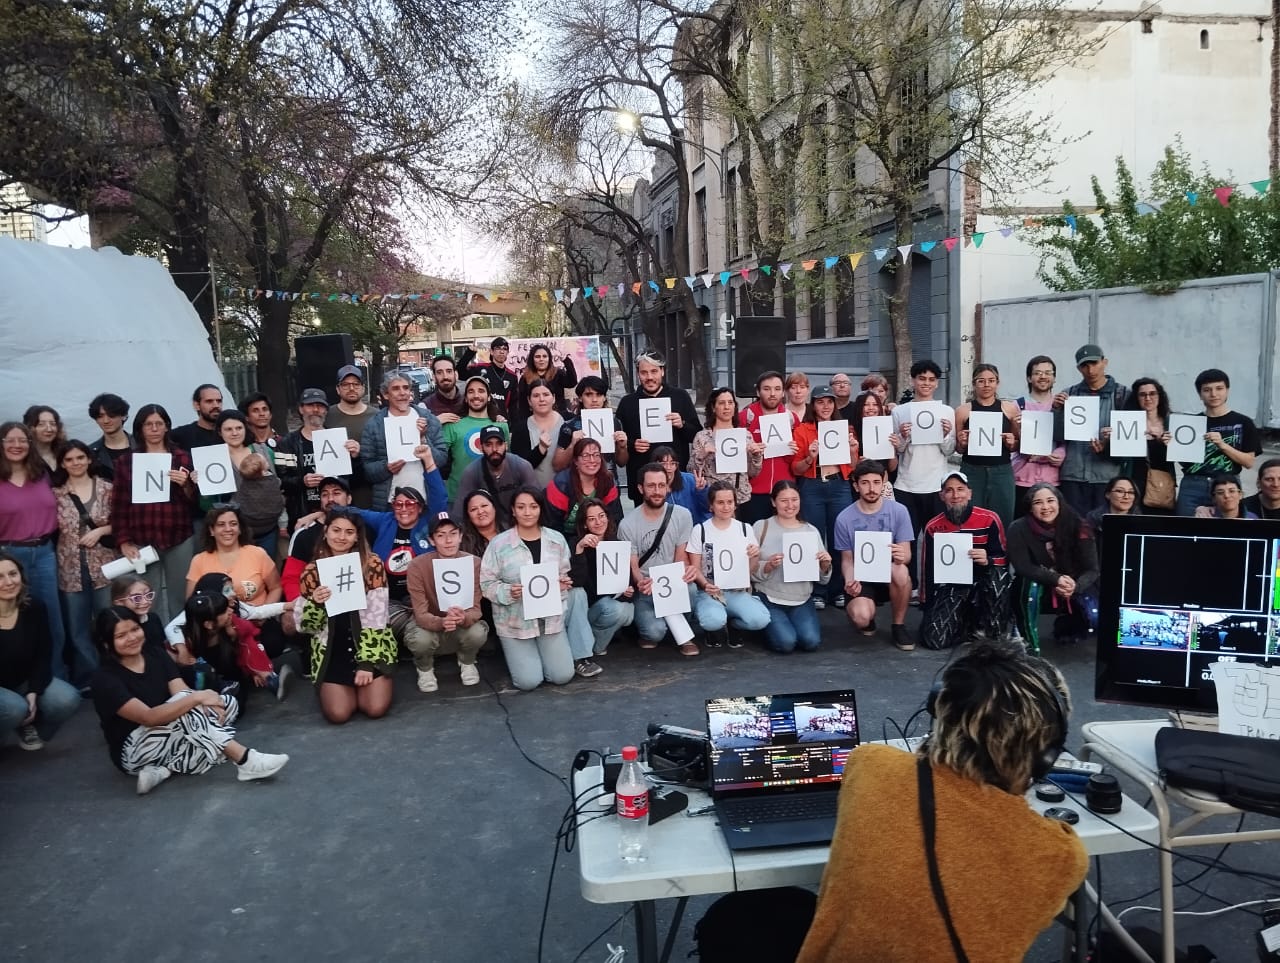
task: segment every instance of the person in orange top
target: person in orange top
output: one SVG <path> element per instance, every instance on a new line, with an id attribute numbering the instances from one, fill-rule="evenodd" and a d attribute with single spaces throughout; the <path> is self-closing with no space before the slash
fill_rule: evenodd
<path id="1" fill-rule="evenodd" d="M 819 423 L 839 419 L 834 391 L 827 385 L 813 389 L 809 412 L 793 432 L 796 452 L 791 466 L 798 483 L 804 520 L 813 525 L 822 534 L 828 551 L 833 553 L 835 521 L 840 512 L 852 504 L 853 496 L 848 479 L 859 458 L 857 437 L 851 425 L 848 432 L 851 458 L 849 462 L 836 465 L 820 465 Z M 841 610 L 846 603 L 842 585 L 837 578 L 824 585 L 815 582 L 814 606 L 821 610 L 828 602 Z"/>
<path id="2" fill-rule="evenodd" d="M 897 963 L 966 958 L 977 963 L 1015 963 L 1022 960 L 1039 932 L 1047 927 L 1088 872 L 1088 855 L 1071 826 L 1039 815 L 1025 800 L 1036 761 L 1064 745 L 1070 704 L 1065 682 L 1054 667 L 1011 641 L 973 643 L 946 667 L 936 699 L 934 731 L 914 754 L 884 745 L 865 744 L 849 753 L 840 794 L 837 823 L 815 915 L 796 963 Z M 922 814 L 932 814 L 935 830 L 933 847 L 943 899 L 933 896 Z M 920 789 L 932 786 L 933 803 L 920 806 Z M 910 913 L 902 914 L 902 896 L 912 894 Z"/>

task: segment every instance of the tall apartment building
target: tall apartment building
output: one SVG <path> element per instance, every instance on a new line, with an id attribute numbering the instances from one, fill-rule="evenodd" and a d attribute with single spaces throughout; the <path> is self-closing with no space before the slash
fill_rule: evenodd
<path id="1" fill-rule="evenodd" d="M 31 199 L 22 184 L 8 184 L 0 188 L 0 236 L 6 236 L 28 241 L 45 242 L 47 235 L 46 222 L 23 209 L 31 205 Z"/>

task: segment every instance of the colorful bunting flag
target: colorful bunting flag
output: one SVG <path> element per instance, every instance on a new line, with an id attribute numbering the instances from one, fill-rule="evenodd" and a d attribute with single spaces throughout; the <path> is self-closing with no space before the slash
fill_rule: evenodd
<path id="1" fill-rule="evenodd" d="M 889 249 L 887 248 L 878 248 L 873 250 L 873 254 L 877 261 L 883 261 L 887 254 Z"/>
<path id="2" fill-rule="evenodd" d="M 831 270 L 839 261 L 839 257 L 835 256 L 826 256 L 823 262 L 825 270 Z"/>
<path id="3" fill-rule="evenodd" d="M 1222 206 L 1228 206 L 1230 198 L 1233 192 L 1234 188 L 1230 186 L 1223 186 L 1214 189 L 1214 193 L 1217 199 Z"/>
<path id="4" fill-rule="evenodd" d="M 933 241 L 928 241 L 926 242 L 920 242 L 919 246 L 922 253 L 927 254 L 931 252 L 936 246 L 937 242 Z"/>
<path id="5" fill-rule="evenodd" d="M 1251 182 L 1251 185 L 1258 195 L 1265 194 L 1268 189 L 1270 181 L 1269 179 L 1264 179 Z"/>
<path id="6" fill-rule="evenodd" d="M 861 260 L 865 256 L 865 252 L 859 252 L 855 253 L 852 253 L 847 256 L 849 260 L 851 269 L 856 271 L 856 269 Z"/>

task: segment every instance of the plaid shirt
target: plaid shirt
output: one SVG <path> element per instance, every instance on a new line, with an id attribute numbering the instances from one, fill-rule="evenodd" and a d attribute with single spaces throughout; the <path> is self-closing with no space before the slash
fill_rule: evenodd
<path id="1" fill-rule="evenodd" d="M 193 533 L 192 511 L 197 495 L 196 486 L 190 482 L 184 486 L 172 485 L 168 502 L 135 505 L 132 499 L 133 481 L 133 452 L 127 452 L 116 461 L 116 477 L 112 494 L 112 530 L 118 544 L 132 543 L 140 548 L 151 544 L 158 552 L 172 548 L 191 538 Z M 192 471 L 192 459 L 184 449 L 174 447 L 171 452 L 173 469 L 183 468 Z"/>

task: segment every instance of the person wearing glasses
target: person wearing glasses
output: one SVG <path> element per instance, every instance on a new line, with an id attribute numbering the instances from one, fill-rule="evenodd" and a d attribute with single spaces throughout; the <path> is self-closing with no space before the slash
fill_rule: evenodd
<path id="1" fill-rule="evenodd" d="M 1026 455 L 1016 450 L 1011 453 L 1010 459 L 1014 475 L 1014 519 L 1020 518 L 1027 513 L 1027 494 L 1031 487 L 1041 482 L 1056 486 L 1059 482 L 1060 468 L 1066 454 L 1065 444 L 1058 442 L 1049 455 Z M 1017 405 L 1022 411 L 1044 412 L 1053 410 L 1056 365 L 1052 358 L 1044 355 L 1031 357 L 1026 366 L 1027 393 L 1015 400 Z"/>
<path id="2" fill-rule="evenodd" d="M 1147 457 L 1131 460 L 1132 480 L 1137 491 L 1136 504 L 1149 514 L 1172 515 L 1176 502 L 1176 469 L 1168 458 L 1166 438 L 1171 408 L 1167 393 L 1162 384 L 1153 378 L 1143 377 L 1136 380 L 1131 387 L 1128 409 L 1144 411 Z M 1163 484 L 1163 488 L 1154 482 L 1157 477 Z"/>
<path id="3" fill-rule="evenodd" d="M 152 610 L 157 594 L 148 581 L 132 573 L 116 577 L 109 586 L 112 604 L 127 609 L 134 614 L 143 628 L 147 644 L 155 646 L 162 650 L 170 650 L 166 636 L 166 626 Z"/>
<path id="4" fill-rule="evenodd" d="M 830 377 L 829 385 L 836 400 L 837 418 L 852 421 L 853 415 L 852 406 L 852 382 L 848 374 L 839 372 Z"/>
<path id="5" fill-rule="evenodd" d="M 575 548 L 578 537 L 578 516 L 582 506 L 589 499 L 596 499 L 602 502 L 614 526 L 621 523 L 623 512 L 617 485 L 604 459 L 599 442 L 593 438 L 580 437 L 573 443 L 572 465 L 557 473 L 548 486 L 546 495 L 547 525 L 564 535 L 571 549 Z"/>
<path id="6" fill-rule="evenodd" d="M 633 501 L 638 505 L 644 500 L 639 485 L 641 470 L 653 460 L 650 451 L 654 444 L 641 437 L 640 401 L 649 399 L 668 398 L 671 403 L 671 412 L 667 417 L 672 427 L 672 447 L 679 467 L 688 466 L 690 447 L 702 426 L 692 399 L 686 390 L 671 387 L 665 379 L 666 362 L 662 355 L 654 351 L 647 351 L 638 357 L 636 364 L 638 388 L 622 398 L 617 407 L 616 415 L 628 437 L 627 486 Z"/>
<path id="7" fill-rule="evenodd" d="M 1094 510 L 1084 519 L 1087 530 L 1092 533 L 1098 559 L 1102 558 L 1103 530 L 1106 517 L 1110 515 L 1137 515 L 1143 513 L 1138 501 L 1138 489 L 1133 479 L 1118 476 L 1108 482 L 1104 492 L 1104 506 Z"/>
<path id="8" fill-rule="evenodd" d="M 236 503 L 219 503 L 206 514 L 203 550 L 192 559 L 186 577 L 186 594 L 188 598 L 195 592 L 197 582 L 205 575 L 219 572 L 230 576 L 238 598 L 247 604 L 257 606 L 282 601 L 282 591 L 279 574 L 272 558 L 250 540 L 249 534 L 241 523 L 239 507 Z"/>

